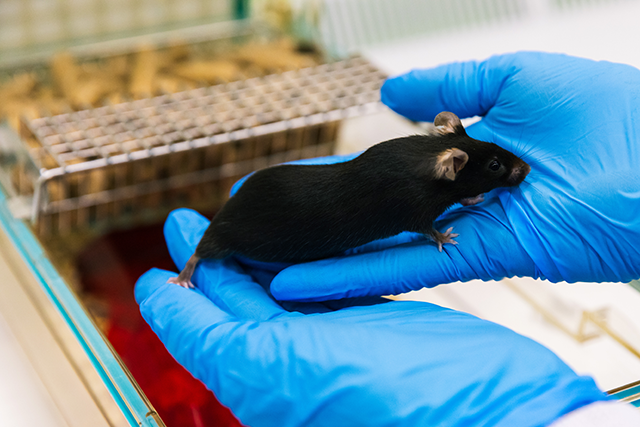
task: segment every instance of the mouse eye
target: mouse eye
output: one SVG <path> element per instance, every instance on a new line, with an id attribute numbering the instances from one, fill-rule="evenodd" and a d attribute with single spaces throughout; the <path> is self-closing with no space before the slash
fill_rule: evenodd
<path id="1" fill-rule="evenodd" d="M 501 165 L 499 161 L 495 160 L 492 160 L 489 165 L 489 169 L 493 171 L 497 171 L 499 170 Z"/>

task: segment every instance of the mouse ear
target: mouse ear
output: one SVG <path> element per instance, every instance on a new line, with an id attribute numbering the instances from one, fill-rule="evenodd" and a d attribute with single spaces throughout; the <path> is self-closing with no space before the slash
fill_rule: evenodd
<path id="1" fill-rule="evenodd" d="M 466 134 L 463 126 L 459 118 L 455 114 L 450 112 L 444 111 L 437 115 L 434 121 L 434 125 L 438 133 L 443 135 L 453 133 Z"/>
<path id="2" fill-rule="evenodd" d="M 446 179 L 454 181 L 459 171 L 463 169 L 468 160 L 468 154 L 461 150 L 456 148 L 452 148 L 444 151 L 438 155 L 434 169 L 436 179 Z"/>

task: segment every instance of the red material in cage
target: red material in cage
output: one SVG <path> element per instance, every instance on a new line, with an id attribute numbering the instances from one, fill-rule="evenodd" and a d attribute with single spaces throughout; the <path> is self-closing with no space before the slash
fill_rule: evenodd
<path id="1" fill-rule="evenodd" d="M 85 293 L 89 294 L 105 304 L 108 315 L 105 334 L 121 357 L 160 416 L 168 427 L 240 427 L 241 425 L 228 409 L 220 404 L 209 390 L 173 359 L 164 346 L 143 319 L 133 296 L 133 287 L 138 277 L 152 267 L 176 270 L 165 246 L 161 225 L 109 234 L 90 245 L 78 259 L 78 268 Z"/>

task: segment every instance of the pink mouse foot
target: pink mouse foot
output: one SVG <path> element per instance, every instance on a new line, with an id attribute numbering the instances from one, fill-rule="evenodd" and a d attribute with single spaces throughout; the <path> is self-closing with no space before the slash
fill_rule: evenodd
<path id="1" fill-rule="evenodd" d="M 445 233 L 441 233 L 435 229 L 431 231 L 429 235 L 438 245 L 439 251 L 442 252 L 443 244 L 448 243 L 455 245 L 459 243 L 452 239 L 460 235 L 456 233 L 452 233 L 453 227 L 450 227 Z"/>
<path id="2" fill-rule="evenodd" d="M 193 284 L 190 280 L 181 280 L 179 275 L 175 277 L 169 278 L 166 283 L 170 283 L 175 284 L 188 289 L 192 289 L 196 287 Z"/>

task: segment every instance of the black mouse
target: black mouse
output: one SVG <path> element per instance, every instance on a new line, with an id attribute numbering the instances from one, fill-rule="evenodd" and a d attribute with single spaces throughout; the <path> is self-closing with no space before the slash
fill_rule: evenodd
<path id="1" fill-rule="evenodd" d="M 436 132 L 430 135 L 416 135 L 385 141 L 375 145 L 350 161 L 325 165 L 278 165 L 254 172 L 214 217 L 192 256 L 179 276 L 168 281 L 186 287 L 193 287 L 190 280 L 198 260 L 205 258 L 221 259 L 233 255 L 241 255 L 258 261 L 300 263 L 338 255 L 348 249 L 407 231 L 424 233 L 438 244 L 440 252 L 444 243 L 456 244 L 451 227 L 444 234 L 432 228 L 434 220 L 455 203 L 474 204 L 483 200 L 482 194 L 498 187 L 515 186 L 523 182 L 531 167 L 518 157 L 495 144 L 476 140 L 467 135 L 458 116 L 449 112 L 442 112 L 435 119 Z"/>

